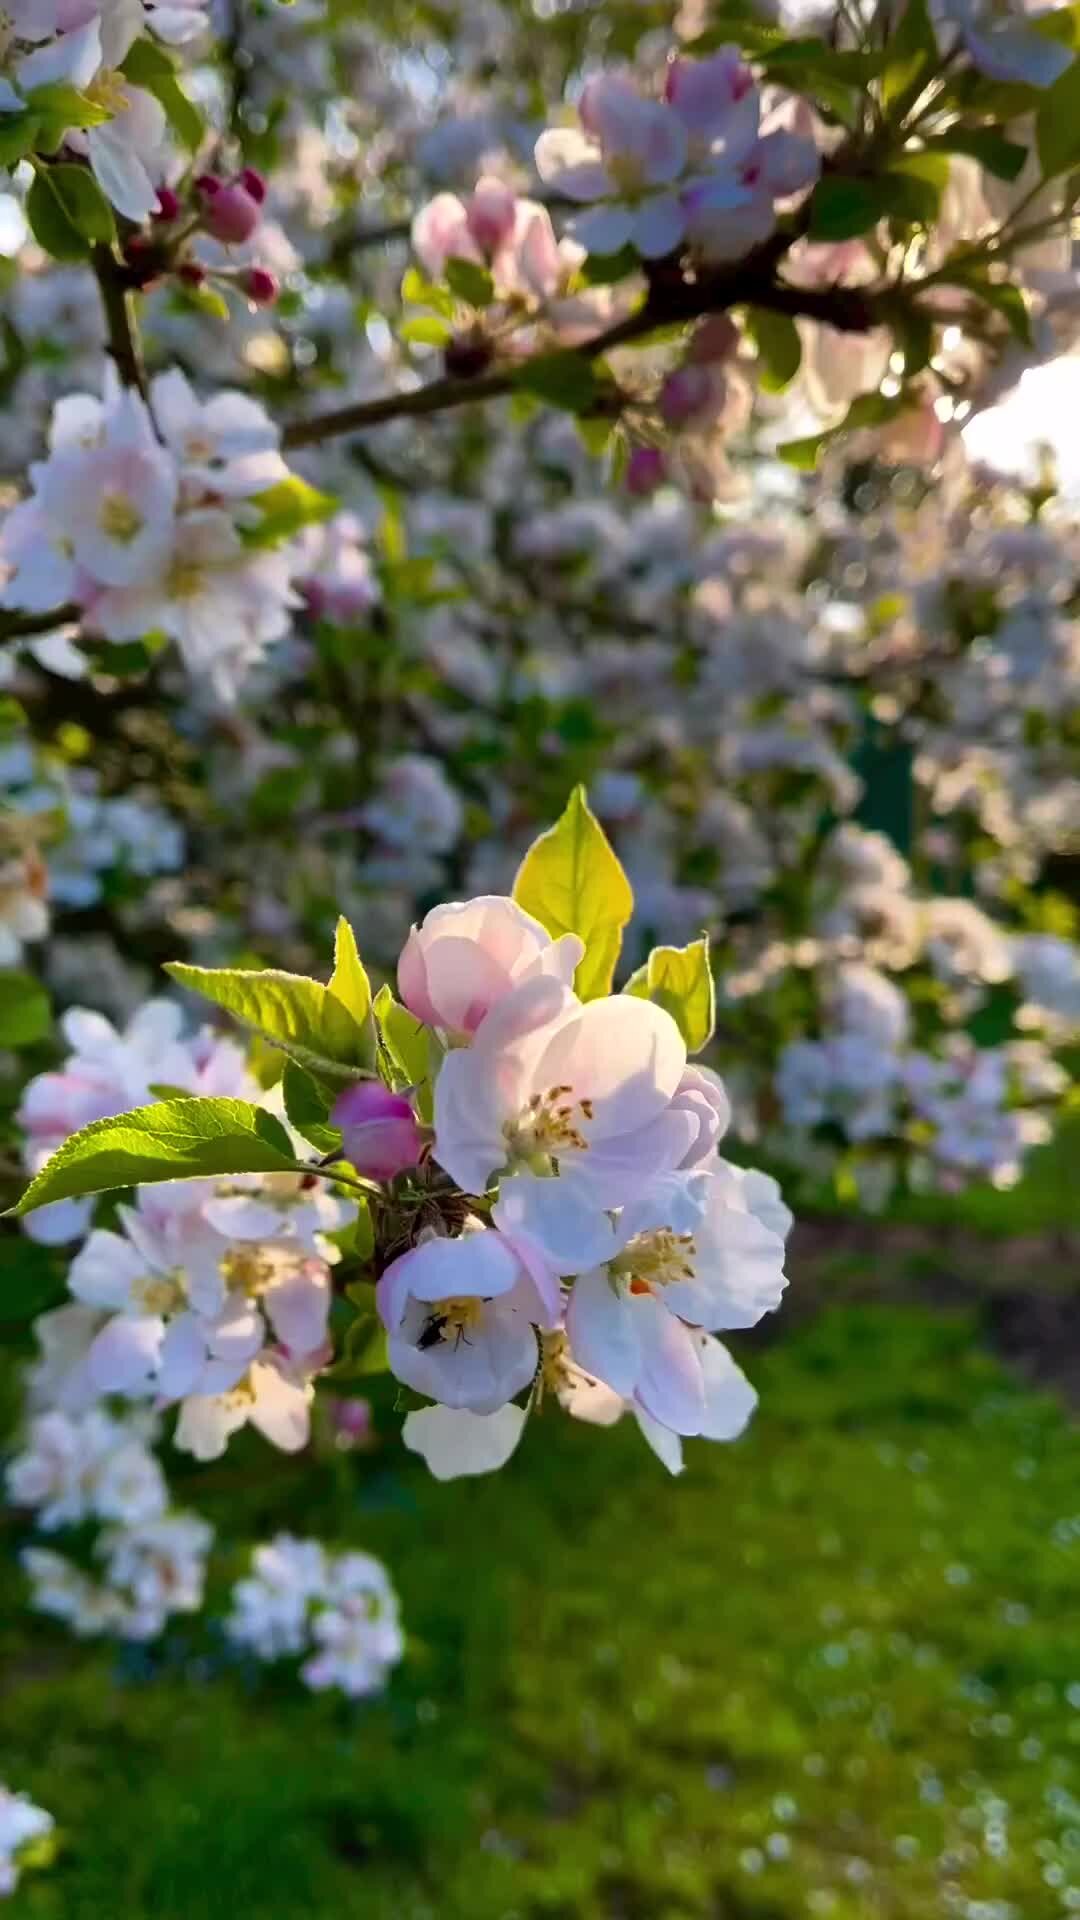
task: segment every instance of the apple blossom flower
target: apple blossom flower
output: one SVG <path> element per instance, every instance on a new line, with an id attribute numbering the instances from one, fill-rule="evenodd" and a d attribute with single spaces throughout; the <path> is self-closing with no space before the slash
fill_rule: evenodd
<path id="1" fill-rule="evenodd" d="M 466 1192 L 483 1193 L 496 1173 L 501 1177 L 495 1223 L 563 1273 L 604 1260 L 613 1234 L 607 1210 L 630 1198 L 650 1175 L 678 1164 L 699 1138 L 698 1116 L 672 1104 L 686 1065 L 685 1045 L 671 1016 L 650 1002 L 616 995 L 582 1005 L 558 979 L 542 975 L 526 979 L 502 998 L 478 1027 L 471 1047 L 450 1053 L 441 1067 L 435 1094 L 435 1157 Z"/>
<path id="2" fill-rule="evenodd" d="M 267 1662 L 302 1653 L 309 1655 L 299 1670 L 303 1683 L 316 1692 L 335 1688 L 355 1699 L 382 1691 L 390 1670 L 405 1652 L 397 1598 L 385 1567 L 371 1555 L 355 1551 L 333 1553 L 318 1542 L 281 1534 L 252 1553 L 252 1571 L 234 1585 L 226 1631 L 233 1644 Z"/>
<path id="3" fill-rule="evenodd" d="M 0 1898 L 16 1891 L 20 1875 L 20 1862 L 27 1852 L 52 1832 L 55 1823 L 52 1815 L 36 1804 L 25 1793 L 16 1793 L 0 1785 Z"/>
<path id="4" fill-rule="evenodd" d="M 492 1414 L 529 1384 L 537 1368 L 538 1350 L 534 1326 L 550 1323 L 560 1311 L 558 1282 L 534 1263 L 528 1268 L 511 1243 L 498 1232 L 476 1228 L 455 1238 L 430 1237 L 390 1263 L 377 1283 L 376 1304 L 387 1330 L 390 1369 L 407 1385 L 444 1405 Z"/>
<path id="5" fill-rule="evenodd" d="M 645 257 L 659 257 L 673 250 L 683 237 L 684 222 L 674 184 L 684 172 L 689 150 L 684 121 L 661 102 L 643 97 L 622 75 L 600 75 L 587 82 L 579 101 L 580 129 L 562 127 L 545 129 L 536 143 L 535 162 L 540 178 L 551 189 L 591 209 L 573 219 L 570 229 L 579 243 L 592 253 L 613 253 L 632 243 Z"/>
<path id="6" fill-rule="evenodd" d="M 571 933 L 554 940 L 538 922 L 508 897 L 487 895 L 465 902 L 446 903 L 431 910 L 420 925 L 412 928 L 398 963 L 398 985 L 403 1003 L 418 1020 L 459 1040 L 474 1035 L 486 1015 L 515 987 L 532 978 L 551 977 L 569 987 L 584 952 L 583 943 Z"/>
<path id="7" fill-rule="evenodd" d="M 401 1434 L 406 1448 L 421 1455 L 435 1479 L 443 1481 L 495 1471 L 505 1465 L 518 1445 L 526 1422 L 526 1410 L 511 1401 L 488 1415 L 440 1404 L 408 1413 Z"/>
<path id="8" fill-rule="evenodd" d="M 653 1419 L 678 1434 L 701 1433 L 708 1418 L 711 1382 L 702 1365 L 703 1350 L 695 1334 L 749 1327 L 778 1305 L 786 1283 L 783 1271 L 783 1241 L 751 1209 L 743 1185 L 722 1162 L 711 1169 L 657 1179 L 623 1209 L 615 1226 L 616 1252 L 604 1265 L 579 1275 L 571 1290 L 565 1322 L 572 1354 L 578 1366 L 642 1408 Z"/>
<path id="9" fill-rule="evenodd" d="M 279 1451 L 296 1453 L 306 1445 L 310 1434 L 310 1404 L 314 1393 L 306 1369 L 268 1351 L 237 1377 L 231 1386 L 216 1393 L 191 1393 L 183 1400 L 174 1437 L 175 1444 L 203 1462 L 221 1457 L 231 1436 L 249 1423 Z"/>
<path id="10" fill-rule="evenodd" d="M 456 258 L 489 268 L 497 297 L 549 300 L 561 290 L 585 254 L 572 240 L 557 240 L 548 211 L 540 202 L 518 196 L 495 177 L 482 176 L 473 192 L 464 200 L 444 191 L 418 211 L 412 226 L 412 245 L 427 273 L 437 281 L 444 275 L 448 261 Z"/>

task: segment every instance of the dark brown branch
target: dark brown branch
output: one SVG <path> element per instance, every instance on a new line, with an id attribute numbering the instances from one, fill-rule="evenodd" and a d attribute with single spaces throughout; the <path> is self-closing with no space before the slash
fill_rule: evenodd
<path id="1" fill-rule="evenodd" d="M 0 642 L 18 640 L 48 633 L 60 626 L 81 620 L 82 609 L 76 603 L 67 603 L 45 612 L 35 613 L 0 610 Z"/>
<path id="2" fill-rule="evenodd" d="M 125 386 L 136 389 L 145 400 L 147 390 L 131 296 L 125 283 L 123 270 L 110 245 L 100 244 L 93 249 L 92 266 L 99 288 L 106 320 L 108 350 L 116 366 L 121 381 Z"/>
<path id="3" fill-rule="evenodd" d="M 687 280 L 677 270 L 669 277 L 655 275 L 643 305 L 575 350 L 591 359 L 666 327 L 746 304 L 812 318 L 846 332 L 867 332 L 880 320 L 872 297 L 859 289 L 801 289 L 776 280 L 775 269 L 791 241 L 780 235 L 737 266 Z M 446 376 L 415 389 L 335 409 L 286 426 L 282 437 L 285 449 L 308 446 L 339 435 L 362 431 L 400 417 L 422 417 L 510 393 L 519 383 L 520 367 L 496 369 L 472 378 Z"/>

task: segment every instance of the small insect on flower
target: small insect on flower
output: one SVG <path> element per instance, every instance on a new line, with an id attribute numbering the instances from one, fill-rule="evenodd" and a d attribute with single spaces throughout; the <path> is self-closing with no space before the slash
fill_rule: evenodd
<path id="1" fill-rule="evenodd" d="M 422 1351 L 426 1351 L 441 1343 L 444 1335 L 444 1330 L 449 1323 L 450 1315 L 435 1312 L 429 1315 L 422 1328 L 416 1342 L 417 1347 Z M 463 1330 L 459 1325 L 458 1332 L 459 1339 L 464 1337 Z"/>

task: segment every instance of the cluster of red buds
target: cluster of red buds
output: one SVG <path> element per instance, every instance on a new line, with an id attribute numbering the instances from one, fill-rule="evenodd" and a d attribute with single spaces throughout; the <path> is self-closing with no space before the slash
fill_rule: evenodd
<path id="1" fill-rule="evenodd" d="M 258 230 L 267 193 L 266 181 L 256 169 L 246 166 L 230 178 L 207 172 L 196 177 L 186 199 L 172 187 L 161 186 L 151 231 L 141 230 L 127 237 L 123 250 L 131 286 L 141 289 L 172 273 L 185 285 L 196 290 L 211 282 L 219 282 L 238 291 L 256 306 L 272 306 L 281 291 L 275 275 L 262 265 L 209 266 L 192 255 L 189 242 L 202 233 L 226 247 L 245 245 Z"/>

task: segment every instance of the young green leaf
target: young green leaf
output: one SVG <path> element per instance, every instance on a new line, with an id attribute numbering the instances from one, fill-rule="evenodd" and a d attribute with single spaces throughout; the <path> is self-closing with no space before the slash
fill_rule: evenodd
<path id="1" fill-rule="evenodd" d="M 341 1132 L 329 1123 L 331 1100 L 315 1078 L 291 1058 L 286 1060 L 281 1079 L 286 1115 L 291 1125 L 322 1154 L 341 1151 Z"/>
<path id="2" fill-rule="evenodd" d="M 307 526 L 324 522 L 336 513 L 339 503 L 336 498 L 315 488 L 294 473 L 251 499 L 251 504 L 261 515 L 258 525 L 244 530 L 245 544 L 259 548 L 275 546 L 295 536 Z"/>
<path id="3" fill-rule="evenodd" d="M 385 984 L 375 997 L 374 1010 L 383 1048 L 388 1057 L 396 1090 L 414 1087 L 419 1089 L 416 1104 L 418 1117 L 430 1125 L 433 1112 L 433 1086 L 437 1063 L 432 1051 L 437 1045 L 434 1035 L 404 1007 L 396 1001 L 389 987 Z"/>
<path id="4" fill-rule="evenodd" d="M 80 1197 L 146 1183 L 237 1174 L 295 1170 L 297 1162 L 287 1133 L 273 1114 L 242 1101 L 221 1096 L 167 1101 L 94 1122 L 72 1135 L 39 1171 L 11 1213 L 20 1217 L 43 1205 L 66 1198 Z"/>
<path id="5" fill-rule="evenodd" d="M 571 931 L 582 939 L 587 949 L 575 976 L 575 989 L 584 1000 L 609 993 L 621 946 L 622 935 L 633 909 L 633 893 L 625 873 L 598 820 L 590 810 L 584 787 L 576 787 L 559 822 L 534 842 L 518 870 L 512 897 L 556 938 Z"/>
<path id="6" fill-rule="evenodd" d="M 371 1015 L 372 1001 L 370 982 L 361 960 L 353 928 L 344 916 L 339 916 L 335 933 L 334 967 L 327 990 L 337 998 L 361 1028 Z"/>
<path id="7" fill-rule="evenodd" d="M 315 979 L 274 970 L 258 971 L 201 968 L 183 963 L 169 963 L 165 970 L 182 985 L 216 1003 L 308 1069 L 337 1081 L 361 1077 L 373 1067 L 374 1037 L 370 1024 L 358 1023 L 338 997 Z"/>
<path id="8" fill-rule="evenodd" d="M 647 963 L 636 971 L 626 985 L 626 992 L 652 1001 L 666 1010 L 676 1022 L 690 1053 L 701 1051 L 712 1037 L 715 1023 L 715 994 L 707 935 L 684 948 L 658 947 L 650 953 Z"/>
<path id="9" fill-rule="evenodd" d="M 1042 95 L 1036 115 L 1036 137 L 1037 149 L 1044 176 L 1052 179 L 1080 162 L 1080 60 L 1075 60 Z"/>
<path id="10" fill-rule="evenodd" d="M 79 261 L 88 257 L 94 244 L 112 242 L 117 235 L 111 207 L 93 175 L 86 168 L 65 164 L 39 168 L 29 189 L 26 205 L 27 217 L 35 237 L 46 252 L 61 261 Z"/>
<path id="11" fill-rule="evenodd" d="M 795 322 L 790 316 L 759 308 L 748 308 L 746 319 L 747 327 L 756 345 L 761 369 L 760 384 L 765 391 L 777 392 L 789 385 L 798 372 L 801 360 L 801 341 Z"/>
<path id="12" fill-rule="evenodd" d="M 491 273 L 468 259 L 452 257 L 446 261 L 445 274 L 448 285 L 457 297 L 474 308 L 480 309 L 489 305 L 494 297 L 494 284 Z"/>

